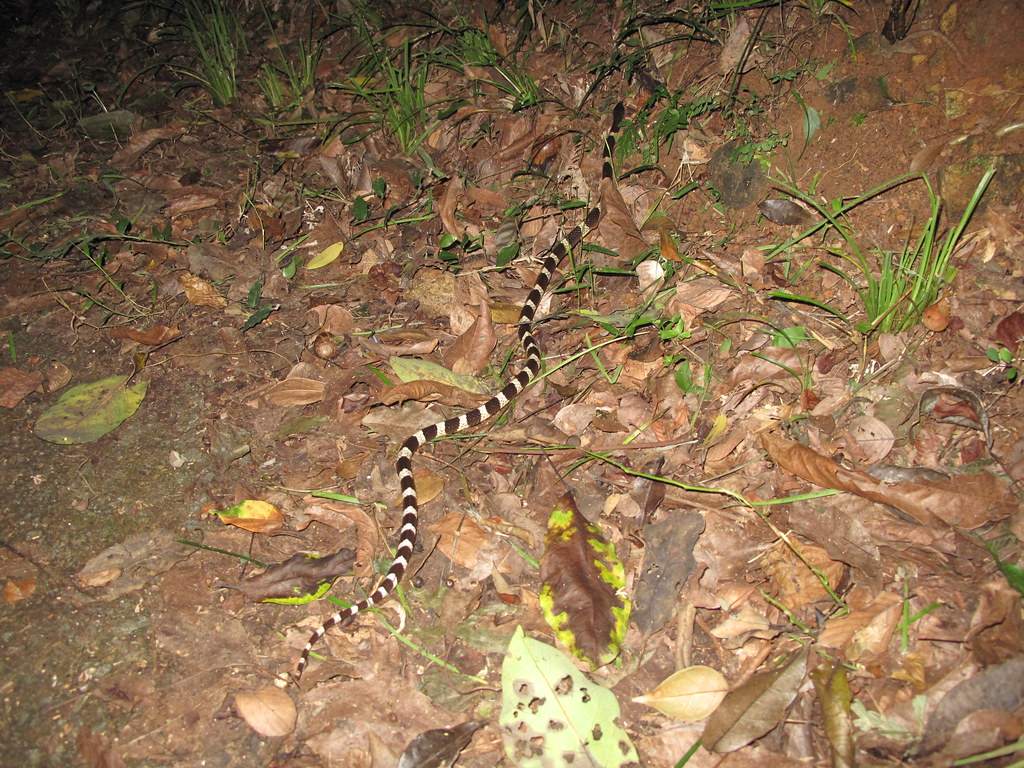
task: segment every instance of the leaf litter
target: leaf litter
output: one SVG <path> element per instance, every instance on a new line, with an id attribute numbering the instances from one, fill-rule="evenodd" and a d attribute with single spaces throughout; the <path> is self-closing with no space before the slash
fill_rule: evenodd
<path id="1" fill-rule="evenodd" d="M 600 730 L 620 751 L 594 756 L 581 729 L 571 750 L 596 764 L 676 765 L 704 737 L 688 765 L 711 765 L 713 749 L 765 763 L 946 762 L 1009 750 L 1019 729 L 1021 450 L 1020 388 L 1019 196 L 1012 125 L 990 128 L 1010 113 L 1014 56 L 1006 1 L 923 9 L 910 37 L 890 51 L 872 44 L 872 15 L 790 6 L 702 17 L 694 39 L 659 46 L 677 23 L 551 7 L 528 22 L 500 14 L 425 38 L 387 37 L 431 57 L 429 121 L 414 156 L 399 158 L 397 129 L 345 83 L 380 73 L 352 66 L 369 44 L 352 18 L 324 40 L 313 87 L 280 113 L 252 76 L 244 105 L 215 108 L 199 85 L 188 105 L 144 64 L 126 88 L 135 132 L 85 143 L 46 91 L 19 93 L 5 228 L 3 414 L 17 508 L 5 512 L 4 586 L 19 667 L 10 695 L 29 716 L 7 742 L 17 754 L 45 743 L 45 763 L 201 762 L 229 752 L 239 764 L 509 764 L 566 760 L 565 732 L 538 717 L 524 746 L 495 711 L 501 701 L 549 715 L 548 703 L 519 698 L 498 679 L 517 642 L 545 644 L 548 664 L 601 694 Z M 422 451 L 416 461 L 425 535 L 398 598 L 319 646 L 301 692 L 266 686 L 295 656 L 320 618 L 370 590 L 399 524 L 392 464 L 397 443 L 419 428 L 477 405 L 506 380 L 520 358 L 514 325 L 544 249 L 596 194 L 605 216 L 537 312 L 546 376 L 494 421 Z M 940 172 L 945 226 L 955 225 L 988 161 L 999 167 L 942 279 L 953 281 L 909 329 L 882 333 L 886 313 L 869 317 L 863 282 L 916 238 L 930 202 L 901 185 L 804 240 L 799 233 L 902 170 Z M 697 667 L 720 674 L 729 691 L 705 724 L 683 725 L 634 701 Z M 579 618 L 594 607 L 594 542 L 615 551 L 623 575 L 612 594 L 635 603 L 630 626 L 609 654 L 609 624 Z M 544 525 L 566 484 L 601 534 L 573 541 L 573 555 L 543 553 Z M 608 106 L 627 101 L 614 184 L 595 189 Z M 541 591 L 563 575 L 583 584 L 566 614 L 573 639 L 546 626 Z M 646 62 L 598 83 L 583 71 L 615 52 L 614 39 L 648 44 Z M 62 416 L 44 415 L 70 382 L 118 380 L 120 386 Z M 251 33 L 295 36 L 262 52 L 297 49 L 304 11 Z M 51 607 L 74 604 L 58 655 L 44 645 Z M 618 656 L 586 680 L 568 656 L 582 635 L 590 658 Z M 140 10 L 138 39 L 188 57 L 181 40 L 164 42 Z M 264 504 L 223 526 L 208 514 L 248 499 Z M 562 28 L 586 37 L 575 68 L 566 62 Z M 117 403 L 125 383 L 148 387 L 130 412 Z M 75 724 L 56 736 L 39 711 L 59 712 Z M 807 197 L 748 193 L 772 180 Z M 161 107 L 136 103 L 136 83 L 164 97 Z M 674 718 L 690 692 L 659 693 Z M 24 445 L 40 421 L 50 454 Z M 957 57 L 977 33 L 992 37 L 968 60 Z M 103 18 L 86 9 L 83 36 L 103 31 Z M 98 714 L 67 708 L 85 692 Z M 267 140 L 250 147 L 254 110 Z M 255 750 L 233 716 L 264 738 Z M 327 491 L 361 503 L 329 502 L 308 494 Z M 38 659 L 62 671 L 55 689 Z M 161 654 L 158 665 L 138 648 L 140 638 Z M 699 76 L 710 67 L 724 76 L 720 87 Z M 105 115 L 84 125 L 123 130 Z M 160 448 L 130 449 L 146 433 Z M 278 564 L 250 579 L 254 561 Z M 44 78 L 74 78 L 61 64 Z M 530 103 L 531 79 L 546 95 Z M 93 189 L 115 192 L 117 208 Z"/>

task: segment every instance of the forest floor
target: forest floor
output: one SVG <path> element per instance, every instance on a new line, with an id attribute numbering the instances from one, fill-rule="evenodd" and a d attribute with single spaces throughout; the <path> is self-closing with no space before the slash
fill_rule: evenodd
<path id="1" fill-rule="evenodd" d="M 0 489 L 0 764 L 7 766 L 733 766 L 1017 764 L 1024 758 L 1024 655 L 1021 484 L 1024 479 L 1024 401 L 1017 371 L 1024 331 L 1024 10 L 1018 0 L 924 1 L 902 18 L 889 2 L 486 3 L 458 13 L 448 4 L 185 2 L 5 3 L 0 149 Z M 421 505 L 421 537 L 398 597 L 321 640 L 298 684 L 276 687 L 322 619 L 371 590 L 390 562 L 402 519 L 394 455 L 415 430 L 478 405 L 520 368 L 516 321 L 544 254 L 596 204 L 604 216 L 564 264 L 537 316 L 545 373 L 494 420 L 423 448 L 413 461 Z M 593 525 L 556 542 L 548 523 L 571 506 Z M 602 151 L 619 101 L 613 184 L 601 183 Z"/>

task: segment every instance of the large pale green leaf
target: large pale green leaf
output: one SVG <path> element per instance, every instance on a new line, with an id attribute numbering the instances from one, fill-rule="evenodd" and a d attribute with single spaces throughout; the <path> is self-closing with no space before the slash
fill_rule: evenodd
<path id="1" fill-rule="evenodd" d="M 462 374 L 457 374 L 446 368 L 437 364 L 417 358 L 406 358 L 394 356 L 389 361 L 390 366 L 401 381 L 405 383 L 420 380 L 428 380 L 452 386 L 467 391 L 480 394 L 485 394 L 489 391 L 474 377 Z"/>
<path id="2" fill-rule="evenodd" d="M 37 421 L 34 431 L 37 436 L 46 441 L 61 444 L 76 444 L 93 442 L 111 431 L 136 412 L 145 396 L 147 389 L 147 381 L 141 379 L 130 386 L 126 386 L 128 376 L 114 376 L 96 381 L 75 386 L 64 392 L 57 402 L 43 413 Z"/>
<path id="3" fill-rule="evenodd" d="M 502 668 L 502 709 L 500 720 L 506 753 L 511 763 L 521 768 L 640 768 L 638 755 L 628 736 L 616 721 L 620 713 L 619 704 L 611 691 L 591 681 L 575 667 L 570 658 L 553 647 L 526 637 L 521 627 L 517 627 L 509 644 Z"/>

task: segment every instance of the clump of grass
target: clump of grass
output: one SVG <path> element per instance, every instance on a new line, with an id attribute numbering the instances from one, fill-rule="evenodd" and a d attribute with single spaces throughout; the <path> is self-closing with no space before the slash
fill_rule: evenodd
<path id="1" fill-rule="evenodd" d="M 197 62 L 196 69 L 187 73 L 200 82 L 209 93 L 215 105 L 220 107 L 232 104 L 237 95 L 237 71 L 239 56 L 246 49 L 243 29 L 235 10 L 227 6 L 225 0 L 187 0 L 184 4 L 184 36 L 195 51 Z"/>
<path id="2" fill-rule="evenodd" d="M 363 21 L 359 26 L 363 41 L 368 51 L 354 74 L 344 82 L 327 84 L 331 87 L 349 92 L 367 104 L 372 114 L 370 120 L 390 135 L 405 155 L 415 156 L 434 126 L 428 118 L 426 92 L 430 65 L 428 60 L 414 54 L 411 41 L 405 41 L 397 52 L 380 45 Z"/>
<path id="3" fill-rule="evenodd" d="M 454 47 L 447 48 L 442 56 L 442 62 L 447 66 L 463 72 L 509 96 L 512 103 L 512 112 L 536 105 L 540 99 L 540 88 L 531 75 L 513 62 L 501 56 L 485 32 L 475 28 L 468 28 L 459 33 Z"/>
<path id="4" fill-rule="evenodd" d="M 296 107 L 314 87 L 316 71 L 323 52 L 323 43 L 313 39 L 313 25 L 311 20 L 307 37 L 299 40 L 293 54 L 289 55 L 273 30 L 273 24 L 264 5 L 263 10 L 272 31 L 272 35 L 275 45 L 275 60 L 262 66 L 257 81 L 270 107 L 278 112 Z"/>
<path id="5" fill-rule="evenodd" d="M 775 183 L 778 188 L 816 211 L 822 220 L 769 252 L 768 260 L 822 230 L 834 230 L 841 238 L 842 246 L 826 248 L 828 252 L 853 268 L 852 274 L 837 263 L 821 262 L 820 266 L 838 275 L 857 292 L 862 302 L 866 319 L 855 326 L 865 336 L 875 332 L 900 332 L 908 329 L 919 321 L 923 312 L 938 299 L 941 292 L 953 279 L 955 271 L 950 262 L 965 229 L 995 172 L 991 167 L 982 176 L 964 212 L 955 226 L 942 238 L 938 232 L 943 201 L 935 194 L 926 174 L 915 174 L 890 181 L 846 203 L 838 199 L 826 205 L 786 183 Z M 864 251 L 845 217 L 853 208 L 897 186 L 916 179 L 920 180 L 926 185 L 930 206 L 929 215 L 916 239 L 909 239 L 900 252 L 876 248 Z M 795 295 L 775 293 L 774 298 L 804 302 L 827 309 L 837 316 L 841 315 L 820 302 Z"/>

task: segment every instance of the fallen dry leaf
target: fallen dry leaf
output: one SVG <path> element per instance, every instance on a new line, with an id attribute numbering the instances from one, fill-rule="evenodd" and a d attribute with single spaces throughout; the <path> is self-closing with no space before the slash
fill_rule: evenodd
<path id="1" fill-rule="evenodd" d="M 728 690 L 728 683 L 723 675 L 717 670 L 707 666 L 697 665 L 678 670 L 660 683 L 649 693 L 633 698 L 634 702 L 653 707 L 671 718 L 686 723 L 697 722 L 706 718 L 715 710 L 724 698 Z"/>
<path id="2" fill-rule="evenodd" d="M 456 341 L 445 355 L 444 360 L 453 372 L 460 374 L 477 374 L 485 370 L 490 361 L 490 356 L 496 345 L 497 339 L 492 321 L 488 302 L 484 301 L 479 304 L 479 314 L 472 324 Z"/>
<path id="3" fill-rule="evenodd" d="M 157 347 L 179 337 L 181 333 L 177 326 L 168 326 L 157 324 L 144 331 L 125 326 L 112 327 L 108 332 L 111 338 L 127 339 L 143 345 Z"/>
<path id="4" fill-rule="evenodd" d="M 29 394 L 39 389 L 43 381 L 43 375 L 36 371 L 28 372 L 12 367 L 1 367 L 0 372 L 0 407 L 13 408 Z"/>
<path id="5" fill-rule="evenodd" d="M 184 291 L 189 302 L 194 305 L 216 308 L 223 308 L 227 306 L 227 301 L 216 289 L 211 283 L 189 272 L 179 274 L 177 278 Z"/>
<path id="6" fill-rule="evenodd" d="M 235 708 L 241 718 L 257 733 L 266 738 L 275 738 L 288 735 L 294 729 L 297 717 L 297 710 L 294 702 L 286 692 L 275 686 L 269 686 L 255 691 L 244 691 L 235 695 Z"/>
<path id="7" fill-rule="evenodd" d="M 785 439 L 774 433 L 762 433 L 762 444 L 772 460 L 782 469 L 821 487 L 847 491 L 905 512 L 922 525 L 934 525 L 938 519 L 948 524 L 970 529 L 1007 517 L 1017 509 L 1018 505 L 1007 484 L 989 473 L 982 473 L 938 479 L 885 483 L 862 471 L 848 469 L 805 446 Z"/>
<path id="8" fill-rule="evenodd" d="M 16 603 L 29 597 L 34 593 L 36 586 L 36 579 L 32 577 L 20 579 L 10 579 L 5 583 L 3 591 L 3 602 L 9 605 Z"/>
<path id="9" fill-rule="evenodd" d="M 321 381 L 297 376 L 280 381 L 269 389 L 265 396 L 269 404 L 282 407 L 309 405 L 323 400 L 325 392 L 325 384 Z"/>

